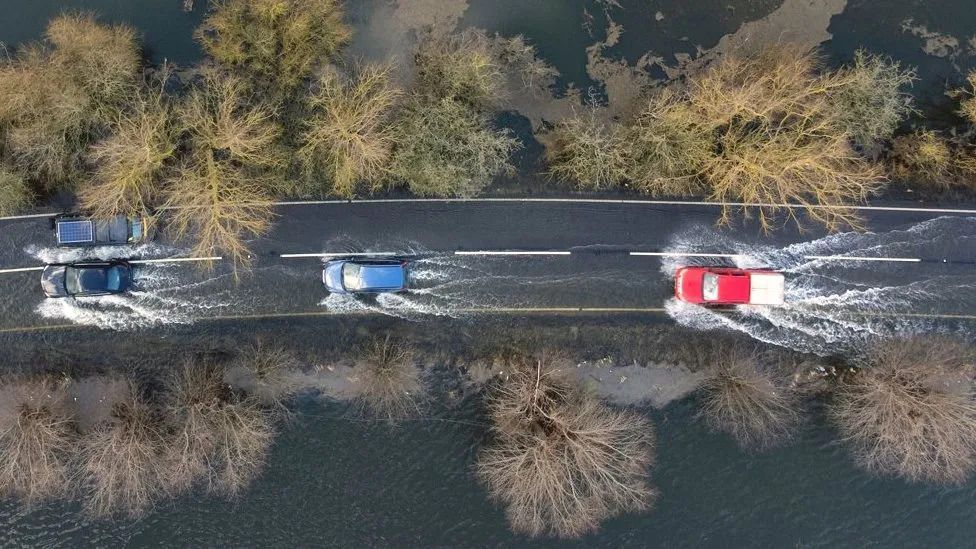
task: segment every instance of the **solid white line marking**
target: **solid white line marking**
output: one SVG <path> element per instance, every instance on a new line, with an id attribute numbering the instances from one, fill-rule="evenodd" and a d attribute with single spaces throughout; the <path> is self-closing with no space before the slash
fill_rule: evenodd
<path id="1" fill-rule="evenodd" d="M 506 256 L 515 255 L 527 255 L 536 256 L 551 255 L 566 256 L 571 255 L 571 251 L 455 251 L 454 255 L 502 255 Z"/>
<path id="2" fill-rule="evenodd" d="M 25 219 L 55 217 L 58 213 L 43 213 L 41 214 L 35 214 L 15 216 L 0 217 L 0 221 L 14 220 Z"/>
<path id="3" fill-rule="evenodd" d="M 42 271 L 45 267 L 34 267 L 18 268 L 4 269 L 0 269 L 0 274 L 17 273 L 21 272 L 38 271 Z"/>
<path id="4" fill-rule="evenodd" d="M 284 254 L 280 254 L 280 258 L 298 258 L 321 257 L 343 257 L 347 256 L 352 257 L 387 256 L 393 256 L 404 255 L 393 252 L 370 252 L 366 253 L 304 253 Z"/>
<path id="5" fill-rule="evenodd" d="M 128 263 L 135 264 L 169 263 L 187 262 L 214 261 L 222 260 L 223 258 L 219 256 L 215 256 L 211 257 L 201 257 L 179 258 L 148 259 L 146 260 L 132 260 Z"/>
<path id="6" fill-rule="evenodd" d="M 839 209 L 835 206 L 823 205 L 807 205 L 793 204 L 693 201 L 671 201 L 628 199 L 585 199 L 563 198 L 475 198 L 471 199 L 451 198 L 447 199 L 381 199 L 349 200 L 291 201 L 274 202 L 275 206 L 319 205 L 339 204 L 402 203 L 410 202 L 427 203 L 563 203 L 616 204 L 659 206 L 699 206 L 722 207 L 771 207 L 797 209 Z M 877 206 L 851 205 L 843 208 L 860 211 L 881 211 L 976 215 L 976 209 L 930 208 L 921 207 Z"/>
<path id="7" fill-rule="evenodd" d="M 707 253 L 682 252 L 629 252 L 629 255 L 634 256 L 672 257 L 709 257 L 732 258 L 747 258 L 750 256 L 739 254 Z"/>
<path id="8" fill-rule="evenodd" d="M 413 202 L 421 203 L 554 203 L 617 204 L 632 205 L 665 206 L 745 207 L 771 207 L 795 209 L 837 209 L 837 207 L 819 204 L 806 206 L 798 204 L 752 203 L 736 202 L 682 201 L 642 200 L 638 199 L 586 199 L 564 198 L 517 198 L 431 199 L 406 198 L 402 199 L 329 200 L 307 201 L 284 201 L 272 202 L 273 206 L 330 205 L 336 204 L 405 203 Z M 844 208 L 859 211 L 876 211 L 966 215 L 976 215 L 976 209 L 941 208 L 851 205 Z M 18 216 L 0 217 L 0 221 L 55 217 L 58 213 L 44 213 Z"/>
<path id="9" fill-rule="evenodd" d="M 896 262 L 921 262 L 921 258 L 897 258 L 875 257 L 853 256 L 844 256 L 840 255 L 830 256 L 804 256 L 805 259 L 816 260 L 836 260 L 841 261 L 845 260 L 856 261 Z"/>

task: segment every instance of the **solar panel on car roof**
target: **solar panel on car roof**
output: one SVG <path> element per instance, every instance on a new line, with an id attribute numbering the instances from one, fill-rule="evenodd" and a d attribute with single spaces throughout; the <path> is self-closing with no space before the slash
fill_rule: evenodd
<path id="1" fill-rule="evenodd" d="M 61 243 L 70 243 L 89 242 L 93 240 L 93 224 L 89 221 L 78 221 L 74 222 L 62 222 L 58 223 L 58 238 Z"/>

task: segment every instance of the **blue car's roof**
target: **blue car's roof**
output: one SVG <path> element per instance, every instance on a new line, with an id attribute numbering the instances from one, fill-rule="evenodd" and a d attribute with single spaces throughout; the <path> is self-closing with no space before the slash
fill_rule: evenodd
<path id="1" fill-rule="evenodd" d="M 405 282 L 403 266 L 399 264 L 385 265 L 380 265 L 362 264 L 360 273 L 361 287 L 362 290 L 376 289 L 393 289 L 402 288 Z"/>

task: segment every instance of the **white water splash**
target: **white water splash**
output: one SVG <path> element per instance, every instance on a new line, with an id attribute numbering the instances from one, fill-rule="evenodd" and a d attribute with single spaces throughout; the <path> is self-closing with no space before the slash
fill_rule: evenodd
<path id="1" fill-rule="evenodd" d="M 581 282 L 581 275 L 519 274 L 518 269 L 525 267 L 527 261 L 531 261 L 531 266 L 544 271 L 539 259 L 485 258 L 447 255 L 422 258 L 411 263 L 409 292 L 359 296 L 330 294 L 319 304 L 337 313 L 369 311 L 414 320 L 435 316 L 458 318 L 468 317 L 490 308 L 522 306 L 549 290 L 559 291 L 568 284 Z M 601 273 L 595 282 L 602 285 L 615 278 L 612 274 Z"/>
<path id="2" fill-rule="evenodd" d="M 879 257 L 920 257 L 930 260 L 972 261 L 976 254 L 976 218 L 953 218 L 943 217 L 917 224 L 905 229 L 879 233 L 841 233 L 780 248 L 737 242 L 726 234 L 702 227 L 680 234 L 667 251 L 679 252 L 702 251 L 740 254 L 747 256 L 723 263 L 743 267 L 764 267 L 782 271 L 787 275 L 786 304 L 778 307 L 742 306 L 732 311 L 714 310 L 669 299 L 665 309 L 678 323 L 702 330 L 722 328 L 743 332 L 758 340 L 807 352 L 825 355 L 857 349 L 872 340 L 896 334 L 911 334 L 943 329 L 936 320 L 911 314 L 959 314 L 976 310 L 976 273 L 969 266 L 944 266 L 940 264 L 858 263 L 807 259 L 803 256 L 848 255 Z M 670 278 L 678 266 L 723 264 L 711 258 L 669 258 L 662 262 L 662 272 Z"/>
<path id="3" fill-rule="evenodd" d="M 227 291 L 212 292 L 207 290 L 220 278 L 228 275 L 186 282 L 186 266 L 170 265 L 136 266 L 133 270 L 133 290 L 126 294 L 73 298 L 47 298 L 36 307 L 36 312 L 43 317 L 114 330 L 130 330 L 170 324 L 190 324 L 213 310 L 228 307 L 232 302 L 232 295 Z"/>
<path id="4" fill-rule="evenodd" d="M 148 242 L 135 246 L 101 246 L 82 248 L 68 248 L 29 246 L 25 248 L 25 252 L 45 264 L 118 259 L 142 259 L 179 256 L 189 251 L 152 242 Z"/>

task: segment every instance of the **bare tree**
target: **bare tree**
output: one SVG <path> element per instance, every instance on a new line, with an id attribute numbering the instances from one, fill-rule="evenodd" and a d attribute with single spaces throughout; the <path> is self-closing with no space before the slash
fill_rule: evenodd
<path id="1" fill-rule="evenodd" d="M 47 25 L 44 43 L 23 45 L 10 59 L 0 60 L 0 130 L 4 130 L 4 149 L 17 168 L 34 179 L 42 179 L 46 186 L 73 185 L 84 172 L 88 145 L 101 136 L 135 91 L 140 61 L 140 53 L 135 30 L 130 26 L 101 24 L 91 14 L 67 13 L 52 19 Z"/>
<path id="2" fill-rule="evenodd" d="M 974 362 L 972 349 L 957 342 L 934 337 L 918 337 L 882 343 L 873 349 L 867 366 L 841 383 L 830 409 L 830 415 L 840 430 L 842 439 L 851 445 L 858 463 L 869 471 L 900 476 L 912 481 L 927 481 L 941 483 L 961 483 L 969 477 L 976 465 L 976 407 L 973 390 Z"/>
<path id="3" fill-rule="evenodd" d="M 251 260 L 246 238 L 262 235 L 270 228 L 272 215 L 272 191 L 276 184 L 273 173 L 283 162 L 278 142 L 281 130 L 274 118 L 274 111 L 255 102 L 244 81 L 239 78 L 214 71 L 206 71 L 202 85 L 192 90 L 181 110 L 182 124 L 187 128 L 189 152 L 181 167 L 168 183 L 165 206 L 170 212 L 170 221 L 178 237 L 191 236 L 196 240 L 194 255 L 210 256 L 217 252 L 227 254 L 236 266 L 249 264 Z"/>
<path id="4" fill-rule="evenodd" d="M 219 0 L 212 3 L 211 9 L 196 34 L 207 54 L 224 66 L 240 70 L 252 83 L 260 86 L 280 99 L 295 90 L 323 62 L 334 56 L 351 37 L 351 29 L 344 23 L 341 3 L 337 0 L 281 0 L 270 2 L 263 0 Z"/>
<path id="5" fill-rule="evenodd" d="M 504 504 L 510 523 L 515 530 L 534 536 L 546 534 L 562 537 L 575 537 L 596 530 L 603 519 L 620 513 L 647 509 L 656 496 L 648 481 L 648 468 L 653 460 L 653 428 L 649 421 L 635 413 L 611 409 L 552 369 L 547 356 L 514 358 L 510 363 L 508 378 L 494 389 L 489 403 L 493 440 L 479 454 L 476 471 L 494 498 Z"/>
<path id="6" fill-rule="evenodd" d="M 111 134 L 91 148 L 90 158 L 95 165 L 94 181 L 80 190 L 79 199 L 83 208 L 95 216 L 106 218 L 118 215 L 140 215 L 150 219 L 153 204 L 160 194 L 163 170 L 176 154 L 180 131 L 174 115 L 164 93 L 163 87 L 166 73 L 156 87 L 142 90 L 133 98 L 131 107 L 120 111 L 112 124 Z"/>
<path id="7" fill-rule="evenodd" d="M 390 67 L 367 65 L 350 81 L 344 81 L 336 72 L 327 72 L 320 79 L 316 89 L 309 98 L 311 113 L 304 121 L 304 130 L 300 138 L 301 146 L 296 153 L 308 181 L 321 180 L 323 175 L 331 184 L 331 192 L 344 197 L 353 197 L 360 183 L 366 183 L 375 191 L 388 177 L 394 140 L 391 128 L 391 113 L 403 94 L 390 83 Z"/>

